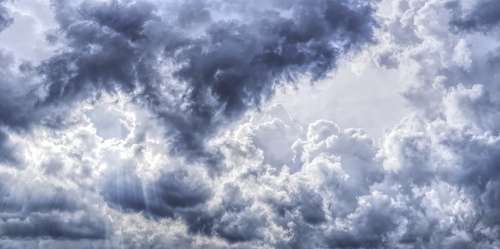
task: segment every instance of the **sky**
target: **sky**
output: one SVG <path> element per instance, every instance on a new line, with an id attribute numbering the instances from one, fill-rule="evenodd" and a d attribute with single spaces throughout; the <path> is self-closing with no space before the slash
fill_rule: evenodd
<path id="1" fill-rule="evenodd" d="M 0 0 L 0 249 L 136 249 L 329 249 L 500 249 L 500 105 L 500 2 L 494 0 L 61 0 Z"/>

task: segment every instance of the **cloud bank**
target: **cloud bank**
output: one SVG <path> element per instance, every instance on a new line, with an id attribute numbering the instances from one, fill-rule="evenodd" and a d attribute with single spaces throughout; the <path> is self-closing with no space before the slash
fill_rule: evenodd
<path id="1" fill-rule="evenodd" d="M 218 1 L 56 1 L 52 2 L 58 27 L 47 36 L 57 49 L 54 55 L 38 64 L 20 61 L 6 52 L 1 54 L 0 85 L 0 248 L 381 248 L 500 248 L 500 171 L 497 163 L 500 153 L 498 67 L 499 55 L 496 11 L 499 5 L 489 0 L 475 1 L 393 0 L 391 15 L 375 17 L 378 2 L 355 1 Z M 369 54 L 374 65 L 399 71 L 405 78 L 405 97 L 413 111 L 376 142 L 360 129 L 339 127 L 334 121 L 322 120 L 300 125 L 293 117 L 293 110 L 264 105 L 277 89 L 305 77 L 314 80 L 324 77 L 342 60 L 361 50 Z M 6 28 L 15 20 L 5 0 L 0 2 L 0 26 Z"/>

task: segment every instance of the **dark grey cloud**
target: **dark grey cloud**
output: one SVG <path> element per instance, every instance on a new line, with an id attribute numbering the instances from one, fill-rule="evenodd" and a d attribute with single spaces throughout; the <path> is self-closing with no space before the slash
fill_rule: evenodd
<path id="1" fill-rule="evenodd" d="M 195 234 L 220 237 L 231 243 L 250 241 L 261 237 L 258 227 L 263 227 L 262 220 L 254 213 L 249 211 L 246 206 L 248 203 L 241 199 L 238 188 L 228 186 L 224 187 L 224 201 L 215 207 L 209 207 L 207 202 L 211 199 L 214 190 L 206 183 L 207 179 L 201 178 L 194 173 L 190 173 L 182 169 L 171 172 L 165 172 L 156 180 L 152 182 L 146 182 L 135 175 L 134 170 L 114 170 L 105 176 L 102 195 L 111 207 L 126 212 L 143 212 L 145 216 L 151 219 L 171 218 L 180 219 L 187 225 L 190 233 Z"/>
<path id="2" fill-rule="evenodd" d="M 174 207 L 191 207 L 205 202 L 211 195 L 209 188 L 203 182 L 201 178 L 197 179 L 191 174 L 184 170 L 178 170 L 180 171 L 171 172 L 164 174 L 159 180 L 154 188 L 153 192 L 157 192 L 160 198 L 168 205 Z"/>
<path id="3" fill-rule="evenodd" d="M 174 152 L 202 153 L 204 140 L 220 126 L 238 117 L 247 109 L 258 106 L 273 94 L 274 90 L 282 84 L 294 82 L 299 76 L 308 75 L 314 79 L 321 78 L 334 68 L 338 57 L 373 40 L 372 34 L 375 26 L 372 3 L 364 1 L 277 1 L 255 5 L 237 1 L 229 3 L 216 1 L 212 2 L 201 1 L 175 2 L 163 5 L 149 1 L 131 2 L 114 0 L 109 2 L 87 1 L 80 3 L 59 0 L 54 2 L 56 17 L 60 27 L 58 32 L 65 42 L 63 52 L 44 62 L 39 68 L 46 81 L 47 96 L 41 101 L 42 105 L 99 95 L 102 91 L 111 92 L 122 91 L 135 96 L 139 102 L 153 110 L 171 129 L 170 135 L 175 141 Z"/>
<path id="4" fill-rule="evenodd" d="M 42 239 L 46 238 L 68 240 L 91 239 L 91 240 L 104 239 L 106 235 L 107 222 L 104 217 L 91 211 L 78 196 L 74 190 L 69 190 L 62 187 L 53 186 L 49 183 L 37 182 L 21 182 L 21 178 L 7 174 L 2 174 L 0 188 L 0 238 L 5 239 Z"/>
<path id="5" fill-rule="evenodd" d="M 0 163 L 15 164 L 17 164 L 19 159 L 15 156 L 15 148 L 11 143 L 10 145 L 9 139 L 6 133 L 1 131 L 0 132 Z"/>
<path id="6" fill-rule="evenodd" d="M 11 24 L 13 20 L 9 13 L 7 9 L 4 5 L 6 2 L 6 0 L 1 0 L 0 3 L 0 32 L 4 30 L 6 28 Z"/>
<path id="7" fill-rule="evenodd" d="M 80 217 L 67 217 L 63 214 L 56 215 L 36 213 L 23 219 L 12 219 L 0 222 L 0 237 L 14 239 L 18 238 L 23 239 L 39 239 L 48 238 L 66 240 L 95 239 L 94 240 L 104 239 L 106 236 L 106 226 L 103 221 L 89 215 Z"/>
<path id="8" fill-rule="evenodd" d="M 39 83 L 37 74 L 34 67 L 28 62 L 20 62 L 16 60 L 15 55 L 0 48 L 0 163 L 7 163 L 15 166 L 19 168 L 24 168 L 22 160 L 17 154 L 19 147 L 12 143 L 9 137 L 15 133 L 22 134 L 29 134 L 34 126 L 37 125 L 54 128 L 60 128 L 64 123 L 65 110 L 70 106 L 52 107 L 47 107 L 37 106 L 37 102 L 40 98 Z"/>
<path id="9" fill-rule="evenodd" d="M 28 130 L 34 124 L 47 124 L 40 118 L 62 106 L 86 99 L 97 99 L 104 93 L 125 93 L 153 113 L 168 129 L 167 136 L 148 140 L 147 135 L 111 143 L 107 140 L 100 146 L 73 144 L 56 148 L 72 155 L 61 155 L 65 167 L 76 172 L 81 164 L 93 164 L 85 178 L 65 181 L 59 187 L 49 181 L 65 173 L 50 174 L 43 184 L 32 184 L 14 176 L 0 179 L 0 236 L 8 240 L 12 248 L 26 241 L 43 241 L 48 248 L 82 247 L 87 248 L 275 248 L 286 249 L 319 248 L 499 248 L 500 242 L 498 160 L 500 155 L 499 92 L 497 84 L 498 52 L 493 50 L 467 56 L 469 37 L 467 32 L 451 33 L 446 13 L 458 7 L 440 1 L 398 0 L 396 13 L 384 31 L 393 36 L 399 53 L 388 54 L 408 63 L 417 83 L 409 91 L 422 99 L 411 102 L 416 113 L 388 132 L 379 145 L 358 129 L 343 130 L 330 121 L 317 121 L 303 128 L 286 114 L 251 120 L 213 141 L 220 151 L 221 169 L 216 175 L 199 163 L 186 168 L 184 159 L 162 155 L 159 143 L 174 143 L 174 151 L 194 156 L 204 155 L 206 138 L 218 129 L 269 98 L 277 88 L 304 75 L 319 79 L 333 69 L 338 57 L 372 40 L 373 17 L 370 4 L 360 1 L 216 1 L 159 2 L 94 1 L 74 2 L 58 0 L 53 3 L 57 16 L 60 51 L 37 68 L 44 85 L 13 92 L 13 84 L 33 71 L 26 64 L 22 73 L 13 61 L 0 71 L 5 77 L 0 81 L 7 92 L 0 91 L 0 123 L 7 132 Z M 494 29 L 497 21 L 476 4 L 470 14 L 452 15 L 451 25 L 466 30 Z M 65 140 L 93 135 L 87 122 L 85 131 L 66 131 Z M 139 161 L 122 165 L 108 162 L 107 153 Z M 0 136 L 0 150 L 10 152 L 9 135 Z M 21 175 L 37 172 L 37 165 L 27 170 L 1 169 Z M 104 211 L 111 219 L 112 227 L 100 213 Z M 134 126 L 129 133 L 142 133 Z M 78 146 L 89 150 L 79 154 Z M 385 59 L 386 66 L 396 63 Z M 82 192 L 69 190 L 69 185 Z M 439 22 L 429 22 L 439 16 Z"/>
<path id="10" fill-rule="evenodd" d="M 124 169 L 114 169 L 106 175 L 103 184 L 103 196 L 107 202 L 116 207 L 126 211 L 144 211 L 152 216 L 165 217 L 173 217 L 179 214 L 180 210 L 192 208 L 205 203 L 211 196 L 211 191 L 202 178 L 197 177 L 188 171 L 181 169 L 170 172 L 165 172 L 156 180 L 152 182 L 145 182 L 137 176 L 134 169 L 130 168 Z"/>
<path id="11" fill-rule="evenodd" d="M 25 85 L 21 85 L 20 82 L 30 82 L 29 78 L 22 74 L 30 74 L 22 71 L 27 68 L 22 67 L 16 68 L 15 60 L 14 56 L 0 49 L 0 133 L 0 163 L 7 163 L 11 165 L 22 166 L 20 160 L 16 155 L 16 146 L 11 143 L 8 133 L 14 131 L 26 131 L 35 117 L 32 112 L 34 104 L 33 98 L 33 94 L 29 92 L 30 87 Z"/>
<path id="12" fill-rule="evenodd" d="M 452 26 L 461 30 L 470 31 L 483 31 L 485 32 L 494 30 L 498 30 L 500 23 L 500 2 L 493 0 L 482 0 L 474 2 L 473 10 L 463 10 L 463 9 L 459 1 L 451 1 L 448 5 L 454 16 L 451 22 Z"/>
<path id="13" fill-rule="evenodd" d="M 17 189 L 3 184 L 1 188 L 2 206 L 2 212 L 17 212 L 30 214 L 31 213 L 58 211 L 75 211 L 79 209 L 79 201 L 69 194 L 64 192 L 64 189 L 56 188 L 50 188 L 50 186 L 43 186 L 46 188 L 42 190 L 21 189 Z M 32 191 L 27 193 L 23 191 Z M 9 181 L 13 181 L 13 179 L 9 179 Z"/>

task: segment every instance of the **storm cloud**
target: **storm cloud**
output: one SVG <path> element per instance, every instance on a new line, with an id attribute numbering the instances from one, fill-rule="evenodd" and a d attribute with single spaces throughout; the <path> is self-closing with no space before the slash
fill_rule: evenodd
<path id="1" fill-rule="evenodd" d="M 55 26 L 46 35 L 54 49 L 50 55 L 36 63 L 19 59 L 15 50 L 0 50 L 0 248 L 121 248 L 307 249 L 314 248 L 376 249 L 381 248 L 471 248 L 492 249 L 500 247 L 500 167 L 500 111 L 499 65 L 498 6 L 494 1 L 436 0 L 359 1 L 355 0 L 187 1 L 53 0 L 51 6 Z M 374 77 L 373 81 L 398 80 L 403 86 L 403 95 L 410 112 L 380 137 L 374 138 L 361 129 L 340 126 L 333 120 L 315 120 L 305 123 L 295 120 L 295 110 L 267 103 L 277 91 L 330 77 L 334 82 L 339 64 L 363 75 L 365 67 L 376 70 L 389 70 L 399 76 L 394 78 Z M 20 8 L 15 2 L 0 1 L 0 29 L 6 30 L 15 27 Z M 354 108 L 344 110 L 354 115 L 366 115 Z M 365 89 L 353 89 L 354 96 Z"/>
<path id="2" fill-rule="evenodd" d="M 218 127 L 238 118 L 248 109 L 258 107 L 265 100 L 282 84 L 291 84 L 304 75 L 316 80 L 323 77 L 334 68 L 339 57 L 372 41 L 375 24 L 372 2 L 362 1 L 272 1 L 260 4 L 249 4 L 242 1 L 205 1 L 169 2 L 163 3 L 151 1 L 128 2 L 124 1 L 71 1 L 54 1 L 59 28 L 58 33 L 65 42 L 63 52 L 44 62 L 40 67 L 47 90 L 46 96 L 41 100 L 42 104 L 57 103 L 98 95 L 102 92 L 125 92 L 150 109 L 171 128 L 170 135 L 176 143 L 172 149 L 181 153 L 200 152 L 207 137 L 213 134 Z"/>

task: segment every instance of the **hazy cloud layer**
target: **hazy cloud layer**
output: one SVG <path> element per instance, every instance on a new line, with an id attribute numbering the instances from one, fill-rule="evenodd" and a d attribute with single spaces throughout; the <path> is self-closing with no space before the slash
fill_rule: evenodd
<path id="1" fill-rule="evenodd" d="M 496 12 L 499 6 L 493 1 L 396 0 L 392 1 L 393 13 L 375 18 L 375 5 L 387 2 L 343 1 L 176 1 L 56 1 L 51 2 L 59 27 L 47 35 L 58 51 L 39 65 L 17 60 L 14 53 L 1 52 L 0 84 L 0 248 L 278 248 L 283 249 L 316 248 L 500 248 L 500 169 L 497 163 L 500 157 L 500 91 L 497 85 L 499 54 Z M 361 48 L 375 64 L 400 72 L 405 96 L 412 111 L 377 142 L 360 129 L 339 127 L 335 122 L 324 119 L 302 125 L 295 120 L 293 111 L 263 103 L 280 87 L 303 77 L 314 79 L 324 77 L 344 58 Z M 0 25 L 8 26 L 12 10 L 0 8 Z M 216 172 L 213 162 L 199 158 L 216 158 Z"/>

